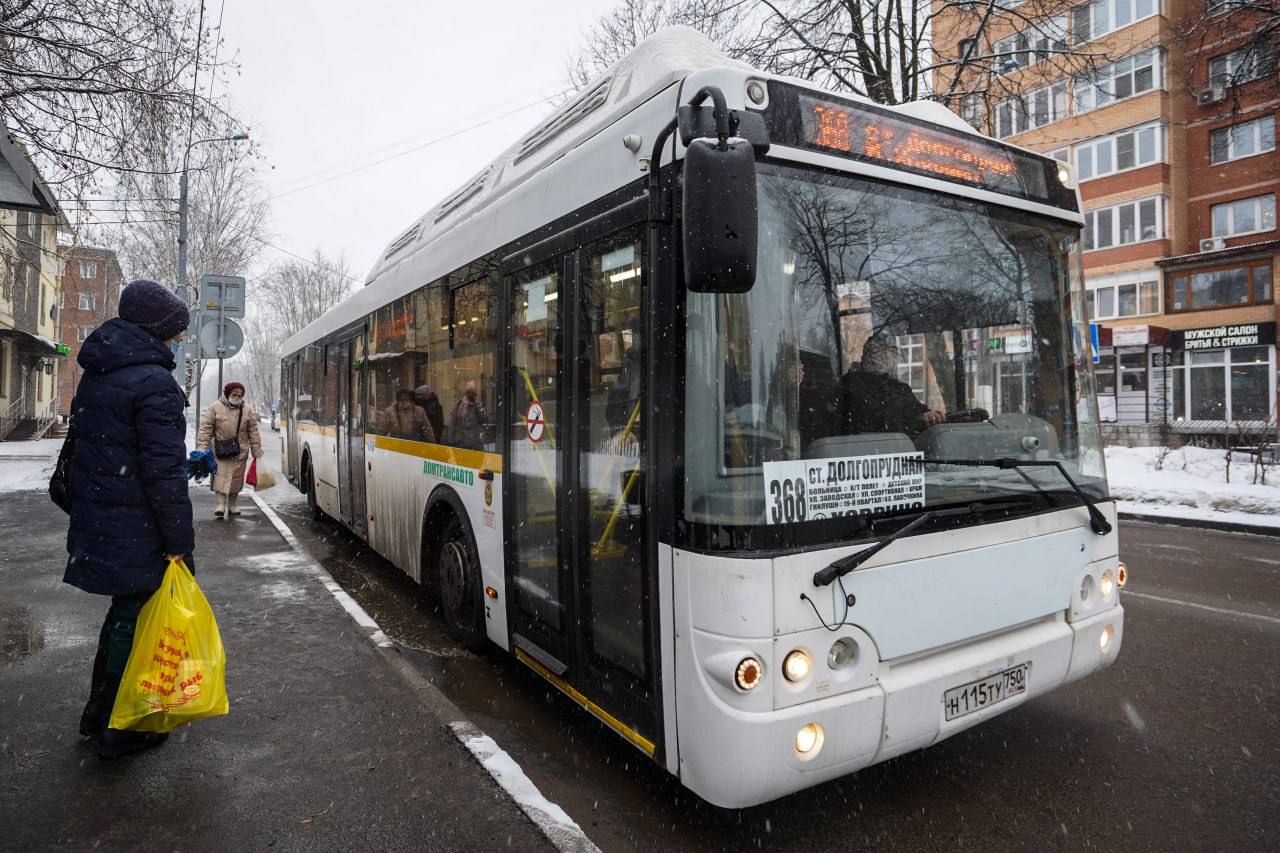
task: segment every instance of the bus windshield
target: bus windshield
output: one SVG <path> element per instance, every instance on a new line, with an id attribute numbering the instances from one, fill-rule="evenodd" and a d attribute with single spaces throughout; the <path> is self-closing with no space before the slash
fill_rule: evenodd
<path id="1" fill-rule="evenodd" d="M 1042 216 L 908 188 L 769 165 L 759 167 L 759 246 L 757 281 L 747 294 L 687 294 L 684 517 L 688 523 L 722 526 L 814 525 L 824 539 L 850 535 L 849 516 L 908 514 L 952 504 L 1025 498 L 1030 512 L 1080 503 L 1059 471 L 1051 466 L 1012 469 L 944 464 L 946 460 L 1024 459 L 1058 462 L 1095 499 L 1107 496 L 1078 265 L 1077 229 Z"/>

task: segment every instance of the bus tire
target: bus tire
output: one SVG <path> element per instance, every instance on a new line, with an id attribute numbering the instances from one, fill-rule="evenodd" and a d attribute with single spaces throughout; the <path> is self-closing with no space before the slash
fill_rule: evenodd
<path id="1" fill-rule="evenodd" d="M 302 485 L 306 498 L 309 511 L 313 520 L 322 520 L 324 514 L 318 503 L 314 474 L 311 465 L 310 457 L 308 453 L 303 457 L 302 470 Z"/>
<path id="2" fill-rule="evenodd" d="M 488 644 L 485 629 L 483 594 L 478 552 L 468 526 L 455 511 L 444 514 L 442 526 L 436 538 L 436 547 L 433 563 L 435 588 L 447 628 L 459 643 L 471 651 L 480 651 Z"/>

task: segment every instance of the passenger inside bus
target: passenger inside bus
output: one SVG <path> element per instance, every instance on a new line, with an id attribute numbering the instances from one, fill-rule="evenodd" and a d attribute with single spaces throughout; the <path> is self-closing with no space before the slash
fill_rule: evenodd
<path id="1" fill-rule="evenodd" d="M 444 431 L 444 411 L 438 395 L 429 385 L 421 385 L 413 390 L 413 402 L 424 410 L 433 435 L 437 442 L 443 441 Z"/>
<path id="2" fill-rule="evenodd" d="M 868 339 L 863 348 L 860 364 L 851 366 L 840 380 L 840 395 L 842 399 L 842 433 L 847 434 L 897 432 L 914 437 L 929 427 L 944 422 L 944 413 L 929 408 L 918 400 L 910 386 L 896 377 L 896 348 L 886 338 L 876 335 Z"/>
<path id="3" fill-rule="evenodd" d="M 467 380 L 463 396 L 455 405 L 450 426 L 452 443 L 456 446 L 476 450 L 484 450 L 486 435 L 491 429 L 491 425 L 488 412 L 480 398 L 475 380 Z"/>
<path id="4" fill-rule="evenodd" d="M 393 437 L 418 441 L 435 442 L 435 436 L 424 408 L 414 403 L 412 393 L 407 389 L 399 389 L 396 394 L 396 402 L 379 412 L 378 432 Z"/>

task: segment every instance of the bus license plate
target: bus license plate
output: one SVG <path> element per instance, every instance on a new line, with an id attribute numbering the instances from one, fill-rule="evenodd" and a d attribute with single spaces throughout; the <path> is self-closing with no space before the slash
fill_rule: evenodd
<path id="1" fill-rule="evenodd" d="M 1012 697 L 1026 692 L 1029 661 L 983 679 L 947 690 L 944 694 L 945 721 L 951 721 Z"/>

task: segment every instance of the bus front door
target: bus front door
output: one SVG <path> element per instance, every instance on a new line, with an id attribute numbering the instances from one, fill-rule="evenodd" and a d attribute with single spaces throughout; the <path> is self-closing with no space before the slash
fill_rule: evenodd
<path id="1" fill-rule="evenodd" d="M 651 756 L 655 749 L 658 699 L 653 690 L 651 605 L 646 592 L 652 569 L 646 538 L 644 400 L 646 352 L 642 321 L 645 292 L 642 236 L 638 228 L 624 230 L 539 266 L 523 269 L 507 280 L 512 328 L 509 377 L 508 538 L 510 553 L 513 645 L 527 663 L 561 680 L 606 713 L 598 716 Z"/>

